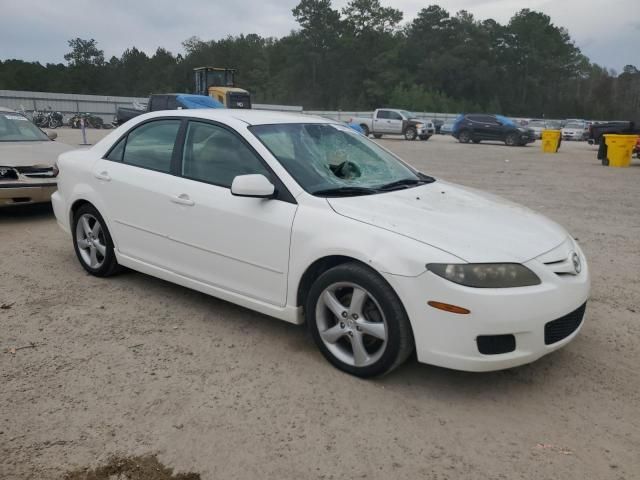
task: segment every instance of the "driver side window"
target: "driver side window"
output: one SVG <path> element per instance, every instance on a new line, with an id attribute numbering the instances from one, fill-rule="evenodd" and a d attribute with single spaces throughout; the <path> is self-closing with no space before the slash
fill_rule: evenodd
<path id="1" fill-rule="evenodd" d="M 252 174 L 261 174 L 270 179 L 270 173 L 253 151 L 234 134 L 226 129 L 212 124 L 190 121 L 187 130 L 182 158 L 182 176 L 189 179 L 205 182 L 224 187 L 230 188 L 234 178 L 239 175 Z"/>

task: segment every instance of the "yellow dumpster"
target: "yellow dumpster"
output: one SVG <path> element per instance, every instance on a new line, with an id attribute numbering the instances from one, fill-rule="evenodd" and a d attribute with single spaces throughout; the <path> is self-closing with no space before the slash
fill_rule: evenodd
<path id="1" fill-rule="evenodd" d="M 609 166 L 614 167 L 627 167 L 630 165 L 633 151 L 638 135 L 607 134 L 603 134 L 607 148 L 606 158 Z"/>
<path id="2" fill-rule="evenodd" d="M 545 153 L 556 153 L 560 147 L 561 139 L 561 130 L 543 130 L 541 135 L 542 141 L 542 151 Z"/>

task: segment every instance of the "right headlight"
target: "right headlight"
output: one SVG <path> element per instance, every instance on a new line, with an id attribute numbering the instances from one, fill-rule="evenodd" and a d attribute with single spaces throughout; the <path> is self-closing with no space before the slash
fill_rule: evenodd
<path id="1" fill-rule="evenodd" d="M 540 279 L 536 274 L 526 267 L 520 264 L 514 263 L 481 263 L 477 264 L 426 264 L 428 270 L 439 276 L 455 283 L 471 287 L 480 288 L 507 288 L 537 285 L 541 283 Z"/>

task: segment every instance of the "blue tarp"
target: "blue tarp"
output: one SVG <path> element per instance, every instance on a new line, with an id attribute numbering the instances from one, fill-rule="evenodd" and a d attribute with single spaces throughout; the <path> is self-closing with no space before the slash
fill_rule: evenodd
<path id="1" fill-rule="evenodd" d="M 188 109 L 221 108 L 225 108 L 225 106 L 220 102 L 208 96 L 201 95 L 185 94 L 176 96 L 177 100 L 183 107 Z"/>

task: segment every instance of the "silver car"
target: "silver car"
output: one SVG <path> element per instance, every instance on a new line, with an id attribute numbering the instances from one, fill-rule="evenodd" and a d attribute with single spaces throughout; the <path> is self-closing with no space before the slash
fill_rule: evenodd
<path id="1" fill-rule="evenodd" d="M 0 208 L 13 205 L 49 202 L 51 195 L 56 189 L 57 168 L 55 164 L 58 155 L 72 149 L 69 145 L 53 141 L 58 135 L 54 133 L 47 134 L 37 127 L 25 116 L 11 109 L 0 107 Z"/>

